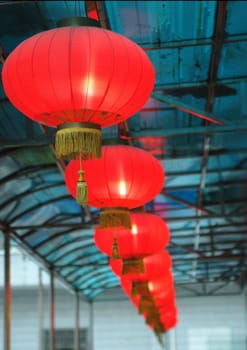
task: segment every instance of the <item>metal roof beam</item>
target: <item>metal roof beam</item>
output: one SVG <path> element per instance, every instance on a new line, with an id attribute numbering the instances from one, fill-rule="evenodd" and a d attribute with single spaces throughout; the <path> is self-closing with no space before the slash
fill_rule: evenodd
<path id="1" fill-rule="evenodd" d="M 198 126 L 181 128 L 167 129 L 146 129 L 138 131 L 129 131 L 129 133 L 125 135 L 120 135 L 120 139 L 126 139 L 130 138 L 133 139 L 137 139 L 141 137 L 174 137 L 183 135 L 198 134 L 202 134 L 206 133 L 210 135 L 212 134 L 225 133 L 232 133 L 241 132 L 247 131 L 247 123 L 235 123 L 234 125 L 214 126 Z"/>
<path id="2" fill-rule="evenodd" d="M 63 275 L 67 278 L 66 279 L 68 278 L 71 283 L 77 279 L 78 269 L 79 268 L 80 270 L 84 268 L 83 272 L 84 270 L 83 276 L 86 274 L 92 273 L 92 274 L 96 273 L 96 275 L 99 271 L 99 267 L 100 269 L 100 271 L 105 270 L 105 269 L 109 271 L 108 260 L 103 254 L 102 256 L 103 258 L 100 263 L 98 260 L 97 264 L 95 261 L 94 263 L 90 262 L 87 266 L 86 264 L 87 268 L 89 265 L 91 268 L 89 272 L 88 269 L 85 273 L 85 263 L 75 263 L 69 264 L 69 266 L 71 269 L 65 274 Z M 56 269 L 60 270 L 61 269 L 68 267 L 67 265 L 58 265 L 60 266 L 56 266 Z"/>
<path id="3" fill-rule="evenodd" d="M 70 228 L 66 230 L 57 232 L 50 233 L 50 236 L 47 240 L 40 242 L 34 247 L 35 249 L 43 246 L 44 245 L 45 245 L 54 239 L 56 239 L 62 236 L 66 236 L 64 235 L 68 233 L 74 233 L 72 232 L 78 231 L 78 233 L 82 234 L 82 232 L 91 228 L 92 228 L 92 224 L 88 224 L 88 229 L 84 227 L 86 226 L 83 223 L 83 227 L 81 227 L 81 223 L 78 223 L 78 228 Z M 28 232 L 23 235 L 22 236 L 23 239 L 27 239 L 29 236 L 34 235 L 38 235 L 39 233 L 39 228 L 44 228 L 44 225 L 40 225 L 36 226 L 35 225 L 31 225 L 28 229 L 32 229 L 32 231 L 30 232 Z M 56 226 L 56 223 L 60 224 L 64 220 L 60 220 L 55 223 L 51 222 L 54 226 L 54 228 L 60 228 Z M 66 220 L 67 220 L 67 218 L 63 219 Z M 78 218 L 80 217 L 78 214 Z M 83 235 L 85 236 L 84 232 Z M 74 222 L 73 225 L 75 225 Z"/>
<path id="4" fill-rule="evenodd" d="M 214 251 L 221 252 L 226 252 L 234 250 L 241 250 L 242 246 L 243 248 L 247 243 L 245 238 L 239 239 L 237 240 L 232 237 L 232 240 L 226 240 L 222 241 L 214 242 Z M 206 250 L 195 251 L 193 245 L 191 244 L 178 244 L 173 241 L 171 241 L 168 246 L 170 248 L 178 248 L 192 254 L 196 254 L 194 255 L 199 256 L 205 257 L 205 253 L 211 252 L 211 243 L 209 242 L 200 243 L 200 247 L 208 248 L 210 249 Z M 232 245 L 232 247 L 230 248 L 224 248 L 225 244 L 226 246 Z M 242 245 L 240 249 L 239 245 Z M 173 239 L 175 238 L 174 236 Z"/>
<path id="5" fill-rule="evenodd" d="M 0 1 L 0 6 L 11 5 L 16 5 L 26 3 L 33 3 L 37 1 L 38 0 L 19 0 L 17 1 Z"/>
<path id="6" fill-rule="evenodd" d="M 98 269 L 91 272 L 79 277 L 80 278 L 75 278 L 72 283 L 76 283 L 77 287 L 79 284 L 80 288 L 90 288 L 90 283 L 88 283 L 91 278 L 93 278 L 93 284 L 98 281 L 100 282 L 101 281 L 109 278 L 109 275 L 106 276 L 104 273 L 106 271 L 98 270 Z M 111 280 L 114 275 L 115 279 L 116 277 L 112 272 L 110 275 Z M 82 285 L 83 284 L 85 285 Z"/>
<path id="7" fill-rule="evenodd" d="M 49 227 L 55 227 L 53 228 L 60 227 L 69 227 L 72 229 L 82 229 L 82 225 L 80 224 L 62 223 L 64 224 L 44 224 L 46 223 L 39 225 L 35 226 L 25 225 L 27 226 L 15 225 L 11 226 L 13 230 L 18 230 L 38 227 L 42 228 Z M 169 223 L 170 222 L 192 221 L 197 220 L 198 216 L 182 216 L 180 217 L 175 217 L 165 218 L 164 220 Z M 224 216 L 220 214 L 215 214 L 211 215 L 203 215 L 200 220 L 220 219 L 225 220 L 229 219 L 227 215 Z M 236 218 L 246 218 L 246 217 L 245 213 L 236 213 Z M 57 199 L 52 199 L 53 202 L 67 198 L 64 196 Z M 48 203 L 46 202 L 42 204 L 46 205 Z M 237 226 L 240 223 L 236 223 Z"/>
<path id="8" fill-rule="evenodd" d="M 20 177 L 30 175 L 28 174 L 33 174 L 37 172 L 41 172 L 52 169 L 57 169 L 57 166 L 54 164 L 43 164 L 35 166 L 20 169 L 0 179 L 0 186 L 12 180 L 15 180 Z"/>
<path id="9" fill-rule="evenodd" d="M 195 171 L 188 171 L 172 172 L 168 170 L 165 173 L 166 178 L 171 177 L 175 177 L 188 176 L 201 174 L 200 173 L 201 170 Z M 229 173 L 234 172 L 235 174 L 241 172 L 247 173 L 247 168 L 237 168 L 231 167 L 233 168 L 221 168 L 220 170 L 221 174 L 224 173 Z M 209 174 L 217 174 L 219 173 L 219 169 L 208 169 L 207 172 Z"/>
<path id="10" fill-rule="evenodd" d="M 84 258 L 86 258 L 90 256 L 95 254 L 95 250 L 92 254 L 85 254 L 85 249 L 95 247 L 94 243 L 92 241 L 91 243 L 84 246 L 83 247 L 84 251 L 82 251 L 82 247 L 80 246 L 78 246 L 64 253 L 59 256 L 54 260 L 53 260 L 52 264 L 55 266 L 60 260 L 62 260 L 67 257 L 67 256 L 77 252 L 77 251 L 81 251 L 82 255 L 81 257 Z M 99 251 L 98 253 L 97 251 L 97 255 L 100 255 Z M 70 264 L 70 262 L 67 263 Z M 77 256 L 76 258 L 78 258 Z"/>
<path id="11" fill-rule="evenodd" d="M 17 215 L 13 217 L 12 218 L 8 223 L 8 225 L 11 225 L 15 221 L 21 218 L 22 216 L 32 212 L 33 211 L 49 204 L 57 202 L 64 200 L 74 200 L 74 198 L 69 195 L 65 195 L 57 197 L 56 197 L 40 203 L 25 210 L 21 212 Z"/>
<path id="12" fill-rule="evenodd" d="M 160 84 L 156 84 L 154 90 L 154 91 L 165 90 L 165 91 L 170 90 L 188 89 L 200 87 L 207 87 L 208 85 L 208 81 L 200 80 L 202 81 L 190 82 L 180 83 Z M 237 84 L 247 82 L 247 77 L 245 76 L 238 76 L 240 77 L 236 77 L 221 79 L 217 79 L 215 85 L 216 88 L 221 86 L 222 85 L 226 85 Z"/>
<path id="13" fill-rule="evenodd" d="M 151 43 L 153 42 L 145 43 L 138 43 L 138 45 L 144 49 L 146 51 L 160 50 L 167 49 L 174 49 L 186 47 L 205 46 L 207 46 L 214 45 L 214 41 L 212 39 L 208 38 L 202 39 L 191 39 L 176 41 L 167 42 Z M 238 35 L 228 35 L 224 40 L 224 44 L 243 42 L 247 41 L 247 34 L 240 34 Z"/>
<path id="14" fill-rule="evenodd" d="M 166 191 L 178 191 L 183 190 L 198 189 L 198 184 L 189 185 L 173 186 L 169 186 L 167 183 L 166 187 Z M 244 180 L 238 180 L 237 177 L 234 181 L 232 180 L 228 180 L 223 182 L 223 184 L 224 188 L 229 187 L 236 185 L 236 186 L 243 185 L 247 182 Z M 220 182 L 215 182 L 213 183 L 208 183 L 207 186 L 208 189 L 214 189 L 212 188 L 218 189 L 220 185 Z"/>
<path id="15" fill-rule="evenodd" d="M 227 133 L 241 133 L 247 131 L 247 123 L 236 123 L 235 121 L 234 125 L 214 126 L 199 126 L 179 128 L 155 129 L 145 129 L 138 131 L 129 131 L 120 135 L 120 139 L 124 140 L 135 139 L 146 137 L 175 137 L 183 135 L 191 135 L 202 134 L 206 133 L 210 135 L 216 134 Z M 54 143 L 55 140 L 54 135 L 46 135 L 38 137 L 25 139 L 16 140 L 12 142 L 5 142 L 5 147 L 13 147 L 5 150 L 0 156 L 4 156 L 14 151 L 24 148 L 35 147 L 39 147 L 41 141 L 42 144 L 47 146 Z"/>
<path id="16" fill-rule="evenodd" d="M 69 247 L 69 246 L 74 244 L 75 243 L 81 243 L 87 241 L 87 242 L 91 240 L 90 245 L 92 244 L 93 246 L 93 242 L 92 237 L 82 237 L 80 236 L 79 238 L 77 237 L 73 239 L 69 240 L 66 241 L 61 244 L 54 245 L 54 248 L 53 248 L 49 251 L 42 255 L 44 255 L 47 259 L 51 255 L 58 251 L 60 251 L 65 247 Z M 80 248 L 83 249 L 86 247 L 88 247 L 88 244 L 84 245 L 80 245 Z M 39 250 L 35 247 L 34 250 L 37 251 Z"/>
<path id="17" fill-rule="evenodd" d="M 198 217 L 196 214 L 195 216 L 191 216 L 175 217 L 165 218 L 165 221 L 170 222 L 178 222 L 185 221 L 183 222 L 195 221 L 199 218 Z M 219 214 L 216 214 L 212 215 L 206 215 L 200 216 L 200 220 L 207 220 L 218 219 L 227 220 L 229 219 L 228 215 L 222 216 L 224 215 Z M 245 213 L 237 213 L 236 217 L 246 219 L 246 215 L 243 214 Z"/>
<path id="18" fill-rule="evenodd" d="M 151 97 L 154 99 L 164 103 L 168 105 L 184 112 L 195 116 L 208 121 L 219 125 L 223 125 L 226 121 L 229 125 L 229 121 L 221 117 L 220 118 L 215 116 L 211 113 L 189 105 L 185 103 L 180 100 L 166 94 L 162 95 L 158 93 L 152 93 Z"/>
<path id="19" fill-rule="evenodd" d="M 6 150 L 10 148 L 27 148 L 31 146 L 34 147 L 43 146 L 47 146 L 55 142 L 55 135 L 46 134 L 44 135 L 38 135 L 31 137 L 27 137 L 25 140 L 24 138 L 20 139 L 16 139 L 10 140 L 11 139 L 5 140 L 1 140 L 0 142 L 0 146 L 5 148 Z"/>
<path id="20" fill-rule="evenodd" d="M 62 264 L 63 263 L 59 264 L 56 261 L 56 268 L 57 268 L 74 265 L 76 267 L 82 267 L 86 265 L 84 264 L 103 266 L 108 263 L 108 257 L 104 255 L 104 254 L 97 251 L 93 251 L 92 253 L 81 256 L 77 256 L 68 262 L 67 261 L 66 265 Z M 96 257 L 96 256 L 101 258 L 100 261 L 95 262 L 91 261 L 88 261 L 89 258 Z M 95 246 L 96 245 L 92 244 L 91 247 Z"/>
<path id="21" fill-rule="evenodd" d="M 21 200 L 27 196 L 31 195 L 35 193 L 49 189 L 51 189 L 62 186 L 64 187 L 64 182 L 60 182 L 56 183 L 50 184 L 40 187 L 35 187 L 18 194 L 17 194 L 6 201 L 0 205 L 0 210 L 4 209 L 7 206 L 13 202 L 15 202 L 20 199 L 22 199 Z"/>
<path id="22" fill-rule="evenodd" d="M 204 252 L 198 251 L 200 250 L 196 250 L 192 247 L 194 246 L 188 245 L 184 245 L 175 243 L 172 239 L 171 241 L 170 239 L 168 247 L 170 248 L 171 247 L 178 248 L 191 254 L 194 254 L 196 256 L 202 257 L 204 256 Z"/>
<path id="23" fill-rule="evenodd" d="M 77 229 L 70 229 L 57 233 L 50 235 L 50 237 L 45 240 L 40 242 L 32 248 L 36 250 L 37 250 L 49 244 L 55 240 L 63 236 L 68 238 L 67 234 L 71 234 L 75 233 L 75 232 L 81 236 L 82 234 L 84 239 L 92 238 L 92 233 L 91 235 L 87 235 L 81 232 L 87 229 L 83 228 L 79 228 Z M 25 239 L 26 238 L 25 235 L 21 236 Z M 39 233 L 37 232 L 36 232 L 37 234 Z"/>
<path id="24" fill-rule="evenodd" d="M 218 0 L 217 5 L 215 22 L 214 35 L 214 44 L 212 52 L 208 77 L 208 92 L 206 106 L 205 108 L 208 113 L 212 113 L 215 96 L 216 86 L 217 77 L 224 37 L 225 30 L 227 1 Z M 206 180 L 208 163 L 211 138 L 211 135 L 207 132 L 205 132 L 203 138 L 203 151 L 201 163 L 201 172 L 200 183 L 198 193 L 197 205 L 201 208 L 203 201 L 203 194 L 206 184 Z M 201 212 L 196 212 L 198 218 L 196 222 L 194 244 L 194 249 L 199 250 L 200 238 Z M 193 266 L 193 273 L 196 274 L 197 261 L 195 259 Z M 205 123 L 206 127 L 208 125 L 208 121 L 206 119 Z M 222 185 L 220 181 L 220 187 Z"/>
<path id="25" fill-rule="evenodd" d="M 238 235 L 246 236 L 247 232 L 247 227 L 246 229 L 235 231 L 237 230 L 232 231 L 214 232 L 214 238 L 221 237 L 228 237 L 228 236 L 232 237 L 233 242 L 235 239 L 236 241 L 235 235 L 240 236 Z M 189 230 L 191 230 L 191 234 L 189 234 L 183 235 L 185 234 L 177 235 L 176 233 L 178 230 L 174 229 L 172 229 L 172 236 L 173 240 L 177 240 L 176 239 L 180 240 L 186 239 L 190 239 L 194 238 L 194 234 L 192 232 L 194 232 L 194 228 L 193 228 Z M 206 238 L 210 238 L 210 232 L 206 232 L 202 232 L 203 229 L 207 229 L 209 231 L 209 229 L 210 228 L 206 227 L 207 228 L 201 227 L 201 236 L 205 237 Z M 186 230 L 185 229 L 181 229 L 180 231 L 186 232 Z M 219 244 L 222 242 L 215 242 L 215 244 Z M 224 226 L 228 228 L 228 224 Z M 242 225 L 247 225 L 245 224 L 244 224 Z"/>
<path id="26" fill-rule="evenodd" d="M 162 190 L 161 192 L 164 196 L 182 204 L 196 210 L 196 211 L 200 211 L 205 214 L 213 214 L 215 213 L 207 209 L 202 207 L 198 207 L 198 206 L 192 203 L 187 201 L 172 194 L 168 193 L 168 191 L 166 190 Z"/>
<path id="27" fill-rule="evenodd" d="M 237 255 L 221 254 L 223 255 L 211 256 L 198 257 L 195 259 L 199 262 L 197 263 L 204 262 L 212 262 L 225 261 L 230 260 L 228 261 L 241 260 L 245 260 L 247 259 L 247 255 L 235 254 Z M 173 260 L 173 262 L 174 264 L 179 263 L 183 263 L 189 262 L 189 263 L 194 261 L 195 257 L 181 258 L 176 258 L 174 255 Z"/>
<path id="28" fill-rule="evenodd" d="M 247 221 L 243 222 L 235 222 L 230 225 L 228 224 L 230 223 L 224 224 L 217 224 L 219 223 L 212 225 L 211 223 L 210 227 L 206 226 L 202 226 L 202 232 L 205 231 L 214 230 L 214 234 L 218 234 L 224 233 L 227 235 L 228 229 L 231 228 L 231 229 L 235 227 L 236 228 L 243 227 L 243 225 L 246 229 L 247 231 Z M 173 228 L 173 232 L 187 232 L 189 231 L 194 232 L 194 227 L 181 227 L 179 228 Z M 223 231 L 224 232 L 218 232 L 219 229 Z M 233 232 L 236 234 L 237 232 L 238 231 Z M 207 234 L 208 234 L 208 232 L 204 233 Z M 225 230 L 226 228 L 227 230 Z"/>
<path id="29" fill-rule="evenodd" d="M 69 223 L 59 224 L 61 223 L 55 224 L 50 223 L 52 224 L 43 223 L 45 224 L 35 225 L 19 226 L 15 225 L 11 227 L 15 230 L 30 229 L 49 228 L 71 227 L 68 230 L 61 232 L 61 236 L 65 233 L 69 232 L 70 229 L 72 233 L 75 230 L 83 230 L 83 227 L 81 227 L 81 224 L 75 224 Z M 246 226 L 247 228 L 247 222 L 233 222 L 235 223 L 227 224 L 219 224 L 211 225 L 210 229 L 220 229 L 236 227 L 236 228 L 240 226 Z M 180 232 L 193 231 L 195 227 L 189 228 L 184 227 L 182 228 L 173 228 L 173 232 Z M 202 227 L 202 230 L 209 230 L 209 229 L 206 225 L 205 227 Z M 55 235 L 59 236 L 60 232 L 58 233 L 54 233 L 54 239 L 56 238 Z M 88 228 L 91 228 L 92 226 L 88 224 Z M 222 216 L 221 217 L 220 215 L 215 218 L 221 218 Z M 167 218 L 163 219 L 167 221 Z M 25 235 L 21 236 L 25 238 Z M 80 217 L 78 214 L 78 218 Z M 223 231 L 226 232 L 227 235 L 227 231 Z"/>

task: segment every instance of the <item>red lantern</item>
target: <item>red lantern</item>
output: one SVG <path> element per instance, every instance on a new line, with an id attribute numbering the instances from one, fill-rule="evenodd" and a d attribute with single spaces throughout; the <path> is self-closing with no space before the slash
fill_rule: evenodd
<path id="1" fill-rule="evenodd" d="M 176 305 L 171 305 L 173 306 L 165 311 L 167 312 L 164 312 L 160 313 L 160 318 L 162 325 L 163 323 L 164 328 L 166 331 L 170 329 L 175 327 L 177 325 L 178 319 L 178 313 Z"/>
<path id="2" fill-rule="evenodd" d="M 143 260 L 145 271 L 144 273 L 129 273 L 123 274 L 124 270 L 123 268 L 124 264 L 124 260 L 120 259 L 118 260 L 110 259 L 110 266 L 113 272 L 120 277 L 124 276 L 128 279 L 132 281 L 146 281 L 154 279 L 160 276 L 165 274 L 163 273 L 168 273 L 172 265 L 172 261 L 170 255 L 165 250 L 160 252 L 143 258 Z"/>
<path id="3" fill-rule="evenodd" d="M 159 161 L 147 152 L 139 148 L 123 145 L 117 145 L 113 146 L 103 146 L 101 159 L 88 160 L 83 162 L 82 167 L 85 173 L 85 179 L 88 189 L 88 204 L 97 208 L 105 208 L 101 211 L 100 220 L 100 228 L 120 226 L 131 228 L 129 213 L 129 209 L 140 207 L 154 198 L 162 189 L 164 182 L 164 171 Z M 65 171 L 65 181 L 68 189 L 72 196 L 78 199 L 77 192 L 77 187 L 78 173 L 80 170 L 80 162 L 77 160 L 73 160 L 68 165 Z"/>
<path id="4" fill-rule="evenodd" d="M 175 293 L 174 285 L 173 285 L 168 289 L 158 294 L 154 295 L 155 301 L 157 307 L 160 311 L 161 312 L 166 309 L 170 307 L 175 301 L 176 296 Z"/>
<path id="5" fill-rule="evenodd" d="M 144 50 L 127 38 L 119 34 L 105 29 L 93 27 L 96 21 L 87 19 L 82 24 L 78 18 L 77 23 L 63 23 L 61 28 L 52 29 L 39 33 L 24 41 L 9 55 L 4 64 L 2 75 L 3 86 L 7 96 L 14 106 L 26 116 L 39 123 L 53 127 L 58 127 L 56 138 L 56 153 L 58 158 L 72 159 L 80 152 L 84 158 L 100 157 L 101 135 L 101 127 L 107 127 L 120 122 L 135 114 L 146 103 L 154 86 L 155 76 L 153 67 Z"/>
<path id="6" fill-rule="evenodd" d="M 147 213 L 130 213 L 131 223 L 131 229 L 119 228 L 117 230 L 113 228 L 104 229 L 96 228 L 94 235 L 94 241 L 99 250 L 105 254 L 114 258 L 129 259 L 136 258 L 140 259 L 140 264 L 142 267 L 142 258 L 155 253 L 165 248 L 169 242 L 170 234 L 169 229 L 164 220 L 157 216 Z"/>
<path id="7" fill-rule="evenodd" d="M 168 316 L 172 313 L 177 315 L 177 309 L 175 301 L 175 299 L 174 299 L 170 301 L 171 302 L 164 307 L 160 308 L 159 309 L 160 317 L 164 319 L 164 318 Z"/>

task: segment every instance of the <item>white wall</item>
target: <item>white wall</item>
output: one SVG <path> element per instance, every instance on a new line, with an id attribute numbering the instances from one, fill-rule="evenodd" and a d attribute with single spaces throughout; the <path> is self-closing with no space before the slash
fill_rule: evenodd
<path id="1" fill-rule="evenodd" d="M 179 317 L 179 323 L 175 330 L 177 350 L 246 350 L 247 331 L 245 298 L 243 294 L 242 296 L 216 296 L 178 299 Z"/>
<path id="2" fill-rule="evenodd" d="M 133 305 L 127 299 L 126 301 L 98 302 L 94 303 L 94 318 L 95 322 L 94 329 L 94 349 L 103 350 L 117 349 L 118 350 L 160 350 L 161 348 L 152 331 L 145 324 L 144 320 L 137 312 Z"/>
<path id="3" fill-rule="evenodd" d="M 179 312 L 179 323 L 175 330 L 168 332 L 165 341 L 167 350 L 247 350 L 246 345 L 247 328 L 246 315 L 246 295 L 239 296 L 180 298 L 176 299 Z M 160 346 L 152 332 L 145 324 L 134 308 L 120 291 L 116 300 L 110 302 L 111 292 L 100 297 L 101 301 L 95 301 L 93 308 L 94 334 L 94 350 L 161 350 Z M 11 341 L 11 350 L 38 350 L 38 334 L 39 330 L 38 307 L 38 296 L 37 289 L 28 290 L 14 289 L 12 295 L 12 318 Z M 74 296 L 67 291 L 60 291 L 56 290 L 56 328 L 74 328 L 75 319 Z M 81 302 L 80 318 L 82 328 L 90 326 L 90 312 L 88 304 Z M 49 294 L 47 289 L 44 293 L 44 301 L 45 305 L 43 327 L 49 328 Z M 1 317 L 0 322 L 0 350 L 3 350 L 3 321 Z M 1 303 L 0 315 L 3 316 L 3 292 L 0 293 Z"/>

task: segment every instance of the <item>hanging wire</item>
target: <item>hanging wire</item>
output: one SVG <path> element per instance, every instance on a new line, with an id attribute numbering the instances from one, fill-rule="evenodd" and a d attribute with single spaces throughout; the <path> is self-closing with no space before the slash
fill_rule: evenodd
<path id="1" fill-rule="evenodd" d="M 79 14 L 80 18 L 82 16 L 81 3 L 82 2 L 78 1 Z"/>
<path id="2" fill-rule="evenodd" d="M 83 156 L 81 152 L 79 154 L 80 168 L 81 171 L 82 169 L 82 156 Z"/>

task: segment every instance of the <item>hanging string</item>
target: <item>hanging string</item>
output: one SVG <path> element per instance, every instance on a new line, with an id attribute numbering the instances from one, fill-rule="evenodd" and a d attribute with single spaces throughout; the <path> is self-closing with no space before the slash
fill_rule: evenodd
<path id="1" fill-rule="evenodd" d="M 82 170 L 82 154 L 80 151 L 79 155 L 80 169 L 81 172 Z"/>

